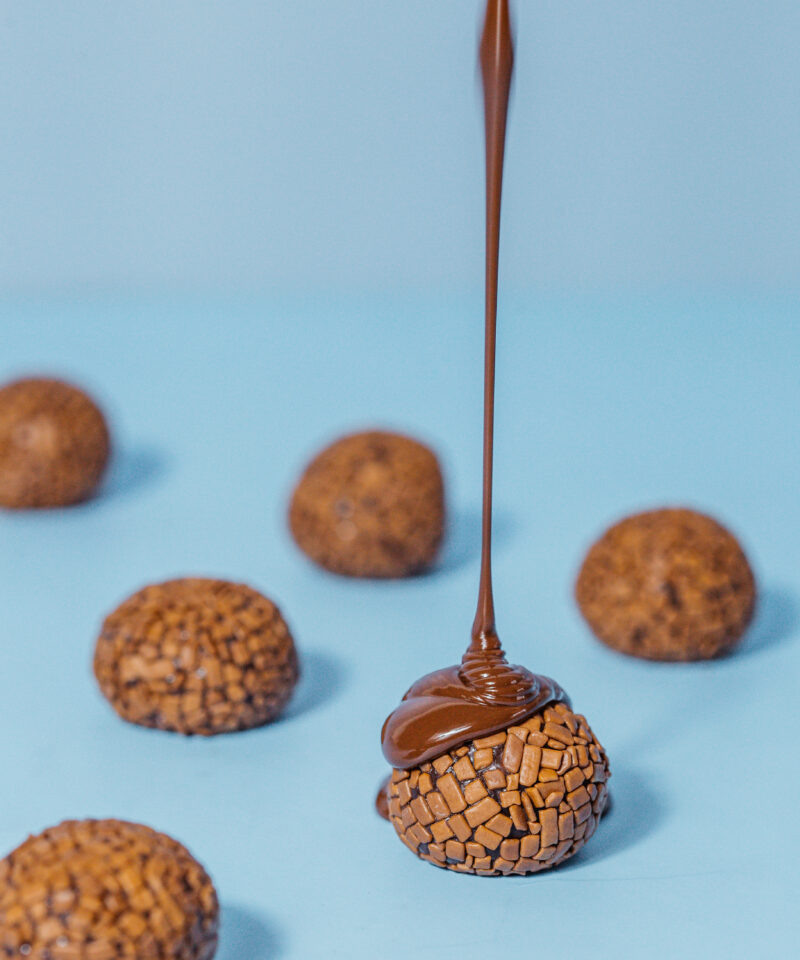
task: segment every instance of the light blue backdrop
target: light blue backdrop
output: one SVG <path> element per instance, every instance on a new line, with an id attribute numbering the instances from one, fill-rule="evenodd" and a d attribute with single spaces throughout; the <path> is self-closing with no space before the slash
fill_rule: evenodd
<path id="1" fill-rule="evenodd" d="M 610 751 L 615 808 L 592 843 L 566 869 L 525 880 L 489 881 L 451 876 L 416 861 L 371 810 L 383 770 L 379 726 L 413 678 L 458 656 L 468 635 L 477 583 L 481 396 L 482 130 L 474 71 L 478 1 L 235 0 L 0 0 L 0 379 L 39 369 L 68 375 L 95 391 L 110 414 L 117 450 L 110 479 L 97 501 L 69 511 L 0 517 L 0 853 L 62 816 L 115 815 L 148 822 L 182 838 L 213 873 L 225 908 L 220 960 L 408 959 L 462 960 L 566 951 L 605 960 L 733 960 L 791 956 L 798 941 L 798 672 L 800 668 L 800 538 L 798 532 L 800 109 L 800 6 L 793 0 L 517 1 L 518 71 L 509 146 L 498 364 L 496 589 L 500 630 L 512 657 L 561 681 Z M 195 742 L 125 726 L 106 708 L 89 674 L 90 653 L 102 615 L 146 580 L 202 572 L 252 582 L 280 602 L 296 634 L 306 674 L 285 721 L 251 734 Z M 740 653 L 715 665 L 661 666 L 619 658 L 592 641 L 571 602 L 571 581 L 588 541 L 621 512 L 665 502 L 690 502 L 718 514 L 742 536 L 763 587 L 759 616 Z M 435 574 L 401 583 L 352 583 L 317 572 L 294 550 L 284 526 L 285 497 L 307 456 L 341 430 L 381 422 L 428 438 L 445 460 L 452 519 L 444 560 Z"/>
<path id="2" fill-rule="evenodd" d="M 482 0 L 291 0 L 0 0 L 0 289 L 85 287 L 254 288 L 462 289 L 474 286 L 481 262 L 481 129 L 475 85 L 475 40 Z M 505 281 L 516 289 L 650 289 L 676 285 L 798 288 L 800 193 L 800 5 L 794 0 L 527 0 L 515 3 L 519 56 L 510 140 L 505 257 Z"/>
<path id="3" fill-rule="evenodd" d="M 66 371 L 96 391 L 112 415 L 118 451 L 109 483 L 97 501 L 66 512 L 0 516 L 0 851 L 63 816 L 116 815 L 154 824 L 180 837 L 209 866 L 225 906 L 221 960 L 409 960 L 473 960 L 584 949 L 600 960 L 744 960 L 791 957 L 798 938 L 798 861 L 800 611 L 798 301 L 648 300 L 627 303 L 503 300 L 499 341 L 496 587 L 499 629 L 512 658 L 559 679 L 588 718 L 612 758 L 614 809 L 585 850 L 565 869 L 527 879 L 489 880 L 448 875 L 415 859 L 372 810 L 375 789 L 386 768 L 379 746 L 380 726 L 408 685 L 422 673 L 457 660 L 469 636 L 478 579 L 481 309 L 469 299 L 351 298 L 336 300 L 42 302 L 0 305 L 0 378 L 31 367 Z M 141 583 L 186 573 L 209 573 L 250 582 L 278 600 L 294 630 L 306 675 L 285 721 L 252 733 L 194 742 L 124 725 L 101 699 L 90 674 L 90 654 L 102 616 Z M 665 502 L 690 502 L 715 512 L 741 535 L 759 577 L 763 597 L 757 622 L 738 654 L 718 663 L 679 666 L 625 660 L 592 641 L 570 598 L 573 576 L 589 541 L 622 512 Z M 431 441 L 446 463 L 452 522 L 443 564 L 434 574 L 398 583 L 354 582 L 318 572 L 296 551 L 285 530 L 286 498 L 306 458 L 337 431 L 373 421 L 407 428 Z"/>

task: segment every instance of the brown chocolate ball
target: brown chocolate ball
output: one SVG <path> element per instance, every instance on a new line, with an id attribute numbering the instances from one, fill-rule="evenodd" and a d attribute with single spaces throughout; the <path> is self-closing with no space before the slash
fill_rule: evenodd
<path id="1" fill-rule="evenodd" d="M 321 452 L 306 469 L 293 494 L 289 515 L 290 528 L 296 543 L 315 562 L 332 572 L 355 577 L 400 578 L 421 572 L 434 562 L 443 539 L 445 511 L 442 473 L 436 457 L 430 449 L 412 438 L 387 432 L 372 431 L 344 437 Z"/>
<path id="2" fill-rule="evenodd" d="M 219 907 L 213 884 L 201 865 L 176 841 L 145 826 L 113 820 L 67 821 L 27 840 L 0 862 L 0 955 L 31 960 L 167 960 L 211 960 L 217 948 Z"/>
<path id="3" fill-rule="evenodd" d="M 273 721 L 287 705 L 299 676 L 298 660 L 292 636 L 276 605 L 248 586 L 210 579 L 179 579 L 146 587 L 134 594 L 105 619 L 95 650 L 94 671 L 103 693 L 120 716 L 131 723 L 186 734 L 211 735 L 253 728 Z"/>
<path id="4" fill-rule="evenodd" d="M 445 869 L 484 876 L 527 875 L 558 865 L 578 852 L 594 832 L 606 805 L 609 770 L 606 755 L 583 717 L 574 713 L 565 703 L 557 703 L 542 710 L 525 722 L 491 736 L 480 738 L 410 770 L 394 769 L 388 789 L 389 816 L 402 842 L 420 858 Z"/>
<path id="5" fill-rule="evenodd" d="M 712 518 L 688 509 L 662 509 L 631 516 L 611 527 L 589 550 L 576 582 L 576 598 L 581 612 L 599 639 L 620 652 L 647 659 L 669 661 L 693 661 L 713 658 L 729 651 L 741 638 L 753 616 L 756 598 L 755 580 L 745 554 L 735 537 Z"/>
<path id="6" fill-rule="evenodd" d="M 57 380 L 33 378 L 15 381 L 0 388 L 0 506 L 12 509 L 58 507 L 73 504 L 86 499 L 94 492 L 106 469 L 110 454 L 109 432 L 103 415 L 92 399 L 80 389 Z"/>

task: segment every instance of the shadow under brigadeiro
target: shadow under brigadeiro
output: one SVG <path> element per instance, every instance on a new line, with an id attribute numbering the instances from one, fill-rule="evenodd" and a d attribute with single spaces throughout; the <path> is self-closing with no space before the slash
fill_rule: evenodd
<path id="1" fill-rule="evenodd" d="M 800 605 L 795 595 L 785 589 L 768 587 L 760 591 L 754 620 L 739 646 L 730 653 L 730 657 L 746 657 L 758 655 L 784 642 L 797 633 L 800 626 Z"/>
<path id="2" fill-rule="evenodd" d="M 285 955 L 285 940 L 281 933 L 272 925 L 268 924 L 248 910 L 235 906 L 224 904 L 222 908 L 220 944 L 216 960 L 276 960 Z"/>
<path id="3" fill-rule="evenodd" d="M 345 669 L 342 661 L 329 653 L 318 650 L 309 650 L 299 649 L 301 675 L 296 691 L 281 719 L 288 720 L 322 707 L 337 697 L 345 685 Z"/>
<path id="4" fill-rule="evenodd" d="M 154 447 L 142 445 L 113 449 L 107 475 L 104 479 L 97 494 L 97 499 L 101 501 L 138 493 L 142 490 L 158 482 L 166 474 L 167 460 L 163 453 Z"/>
<path id="5" fill-rule="evenodd" d="M 612 774 L 609 784 L 610 802 L 598 825 L 596 832 L 577 855 L 558 867 L 555 872 L 560 873 L 601 861 L 618 854 L 640 843 L 653 833 L 665 819 L 666 809 L 661 795 L 639 774 L 626 766 L 615 765 L 612 760 Z"/>

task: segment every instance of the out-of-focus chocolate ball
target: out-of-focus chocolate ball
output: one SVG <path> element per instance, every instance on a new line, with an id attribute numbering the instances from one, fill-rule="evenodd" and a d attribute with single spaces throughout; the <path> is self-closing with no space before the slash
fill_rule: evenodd
<path id="1" fill-rule="evenodd" d="M 83 390 L 54 379 L 30 378 L 12 382 L 0 388 L 0 506 L 13 509 L 57 507 L 73 504 L 86 499 L 94 492 L 104 473 L 110 456 L 110 437 L 105 418 L 95 403 Z"/>
<path id="2" fill-rule="evenodd" d="M 714 658 L 729 651 L 741 638 L 753 616 L 757 588 L 749 563 L 737 539 L 714 519 L 689 509 L 661 509 L 630 516 L 610 528 L 589 550 L 576 582 L 576 598 L 581 612 L 598 638 L 617 651 L 646 659 L 670 661 L 690 661 Z"/>
<path id="3" fill-rule="evenodd" d="M 607 801 L 608 758 L 583 717 L 561 702 L 543 709 L 523 723 L 493 735 L 477 739 L 410 770 L 394 769 L 387 791 L 389 818 L 403 843 L 419 857 L 444 869 L 484 876 L 527 875 L 558 865 L 579 851 L 595 831 Z"/>
<path id="4" fill-rule="evenodd" d="M 146 587 L 123 602 L 105 621 L 95 651 L 94 670 L 102 692 L 120 716 L 131 723 L 187 734 L 210 735 L 258 727 L 275 719 L 288 703 L 299 675 L 298 659 L 292 636 L 276 605 L 248 586 L 217 580 L 195 578 L 174 580 Z"/>
<path id="5" fill-rule="evenodd" d="M 321 566 L 335 573 L 356 577 L 397 578 L 413 575 L 427 569 L 436 559 L 443 537 L 445 517 L 443 479 L 437 458 L 429 448 L 408 437 L 378 430 L 345 436 L 318 454 L 304 472 L 291 499 L 289 521 L 292 534 L 300 549 Z"/>
<path id="6" fill-rule="evenodd" d="M 113 820 L 67 821 L 27 840 L 0 862 L 0 956 L 41 960 L 139 960 L 168 957 L 177 960 L 211 960 L 217 948 L 219 908 L 214 886 L 203 868 L 180 843 L 145 826 Z"/>

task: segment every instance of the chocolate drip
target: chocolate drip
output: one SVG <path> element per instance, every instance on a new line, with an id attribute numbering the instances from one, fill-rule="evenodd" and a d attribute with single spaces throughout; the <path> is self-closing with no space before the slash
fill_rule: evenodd
<path id="1" fill-rule="evenodd" d="M 473 645 L 493 646 L 496 641 L 491 562 L 494 422 L 496 330 L 499 263 L 499 240 L 506 125 L 514 56 L 512 31 L 507 0 L 489 0 L 480 50 L 480 59 L 484 93 L 486 162 L 486 234 L 485 313 L 484 416 L 482 547 L 480 585 L 477 609 L 473 627 Z"/>
<path id="2" fill-rule="evenodd" d="M 390 820 L 388 791 L 391 781 L 391 777 L 386 777 L 382 783 L 378 791 L 375 802 L 376 811 L 384 820 Z"/>
<path id="3" fill-rule="evenodd" d="M 496 631 L 491 568 L 492 494 L 495 364 L 500 218 L 507 114 L 514 55 L 508 0 L 489 0 L 480 51 L 484 91 L 486 136 L 486 267 L 482 545 L 480 587 L 471 643 L 459 665 L 440 670 L 418 680 L 405 695 L 401 704 L 388 718 L 382 730 L 383 751 L 389 763 L 398 768 L 412 768 L 470 740 L 492 734 L 523 721 L 553 701 L 568 701 L 564 692 L 554 681 L 508 663 Z M 385 786 L 376 801 L 380 810 L 385 801 Z"/>
<path id="4" fill-rule="evenodd" d="M 537 678 L 523 667 L 509 664 L 502 648 L 497 640 L 497 646 L 490 649 L 474 649 L 472 644 L 465 654 L 458 672 L 460 681 L 467 687 L 475 690 L 480 699 L 490 704 L 501 706 L 515 706 L 530 700 L 531 696 L 536 696 Z"/>
<path id="5" fill-rule="evenodd" d="M 385 757 L 392 766 L 402 769 L 409 769 L 459 746 L 472 739 L 487 736 L 523 721 L 551 702 L 569 701 L 560 686 L 548 678 L 532 674 L 524 668 L 506 664 L 509 678 L 515 678 L 503 689 L 519 690 L 519 697 L 513 702 L 500 702 L 486 698 L 486 687 L 473 687 L 461 676 L 461 667 L 455 666 L 437 671 L 418 680 L 408 691 L 400 704 L 385 722 L 382 733 L 382 744 Z"/>

